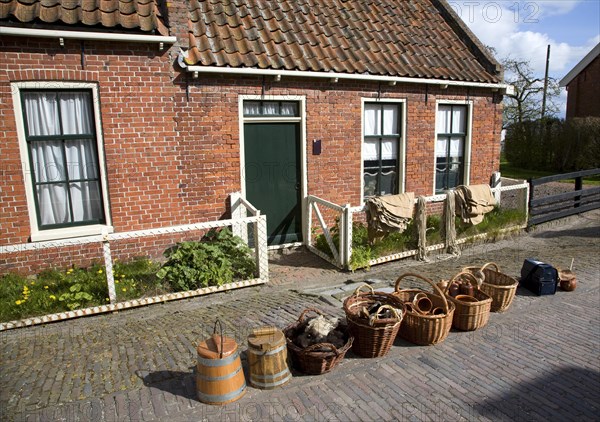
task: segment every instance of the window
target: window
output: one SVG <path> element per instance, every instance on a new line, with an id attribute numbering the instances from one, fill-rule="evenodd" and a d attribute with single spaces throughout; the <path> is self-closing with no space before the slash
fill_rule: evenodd
<path id="1" fill-rule="evenodd" d="M 30 167 L 30 173 L 38 230 L 45 230 L 96 224 L 105 224 L 106 220 L 99 160 L 95 113 L 93 107 L 93 91 L 89 89 L 77 89 L 40 90 L 20 89 L 20 98 L 23 117 L 24 135 Z"/>
<path id="2" fill-rule="evenodd" d="M 399 162 L 398 158 L 401 134 L 401 108 L 400 104 L 382 103 L 365 103 L 364 110 L 363 170 L 364 190 L 364 197 L 379 195 L 394 194 L 399 193 Z"/>
<path id="3" fill-rule="evenodd" d="M 244 117 L 298 117 L 299 113 L 298 102 L 280 101 L 244 101 L 243 109 Z"/>
<path id="4" fill-rule="evenodd" d="M 435 150 L 436 169 L 435 176 L 435 189 L 436 193 L 440 193 L 448 189 L 464 184 L 465 147 L 467 135 L 467 125 L 468 109 L 466 105 L 457 105 L 441 104 L 438 106 L 437 121 L 437 134 Z"/>

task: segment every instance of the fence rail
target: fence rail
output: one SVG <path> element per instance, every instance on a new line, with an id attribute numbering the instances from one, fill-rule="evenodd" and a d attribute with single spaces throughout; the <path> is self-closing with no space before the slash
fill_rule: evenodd
<path id="1" fill-rule="evenodd" d="M 600 187 L 583 189 L 583 178 L 600 174 L 600 168 L 594 169 L 548 176 L 529 180 L 530 187 L 529 200 L 530 217 L 528 221 L 528 226 L 530 226 L 600 208 Z M 541 197 L 539 195 L 540 187 L 548 183 L 567 180 L 574 179 L 574 190 L 567 192 L 548 195 Z"/>

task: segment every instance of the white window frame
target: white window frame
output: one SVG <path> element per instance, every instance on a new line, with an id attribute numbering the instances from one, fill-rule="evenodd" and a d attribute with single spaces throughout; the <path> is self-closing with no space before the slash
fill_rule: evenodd
<path id="1" fill-rule="evenodd" d="M 239 130 L 240 150 L 240 185 L 242 197 L 246 199 L 245 172 L 244 166 L 245 162 L 244 123 L 268 123 L 279 122 L 300 123 L 300 141 L 301 189 L 301 228 L 303 236 L 303 240 L 301 244 L 306 244 L 308 238 L 306 213 L 308 190 L 307 182 L 306 123 L 306 96 L 284 95 L 238 95 Z M 254 117 L 244 116 L 244 111 L 243 109 L 244 101 L 273 101 L 298 102 L 299 111 L 299 116 L 266 116 Z M 279 249 L 296 245 L 296 243 L 270 246 L 269 249 Z"/>
<path id="2" fill-rule="evenodd" d="M 442 105 L 463 105 L 467 106 L 467 111 L 466 132 L 464 150 L 464 158 L 463 181 L 464 185 L 470 185 L 470 179 L 471 154 L 472 132 L 473 100 L 448 100 L 440 99 L 436 101 L 434 134 L 433 147 L 433 171 L 432 192 L 434 196 L 436 193 L 436 162 L 435 149 L 438 135 L 437 130 L 438 126 L 439 106 Z"/>
<path id="3" fill-rule="evenodd" d="M 399 105 L 399 109 L 401 114 L 400 129 L 401 131 L 399 140 L 400 144 L 398 148 L 398 193 L 405 193 L 406 185 L 406 124 L 407 120 L 406 111 L 406 98 L 392 98 L 380 99 L 363 97 L 361 100 L 361 121 L 360 144 L 361 151 L 360 155 L 361 159 L 360 170 L 360 204 L 363 204 L 365 200 L 364 193 L 364 163 L 363 150 L 365 123 L 365 103 L 391 103 Z"/>
<path id="4" fill-rule="evenodd" d="M 105 163 L 103 135 L 101 121 L 98 88 L 96 83 L 49 81 L 30 81 L 26 82 L 12 82 L 11 87 L 19 146 L 21 163 L 28 209 L 30 228 L 30 237 L 32 242 L 36 242 L 95 235 L 114 231 L 111 222 L 106 169 Z M 97 150 L 103 202 L 103 207 L 106 224 L 87 225 L 45 230 L 39 230 L 32 178 L 32 171 L 30 164 L 29 153 L 26 140 L 23 107 L 21 100 L 21 93 L 22 89 L 41 90 L 55 89 L 60 90 L 68 89 L 79 90 L 83 89 L 91 90 L 96 131 Z"/>

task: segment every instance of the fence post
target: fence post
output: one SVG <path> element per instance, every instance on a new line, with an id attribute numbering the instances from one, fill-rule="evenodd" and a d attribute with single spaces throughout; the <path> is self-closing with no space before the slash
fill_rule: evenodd
<path id="1" fill-rule="evenodd" d="M 230 194 L 230 200 L 231 216 L 234 221 L 242 218 L 246 217 L 246 208 L 242 204 L 240 200 L 241 196 L 241 192 L 234 192 Z M 236 236 L 240 237 L 248 245 L 248 233 L 246 224 L 234 223 L 232 226 L 232 233 Z"/>
<path id="2" fill-rule="evenodd" d="M 350 211 L 350 204 L 346 204 L 343 210 L 341 215 L 340 230 L 340 263 L 342 268 L 347 269 L 349 266 L 351 254 L 352 242 L 352 215 Z"/>
<path id="3" fill-rule="evenodd" d="M 580 176 L 575 178 L 575 191 L 581 191 L 583 188 L 583 178 Z M 581 204 L 581 195 L 580 197 L 579 195 L 574 197 L 574 208 L 579 208 Z"/>
<path id="4" fill-rule="evenodd" d="M 255 251 L 258 273 L 258 278 L 268 281 L 269 277 L 268 266 L 267 235 L 267 227 L 266 216 L 261 215 L 259 210 L 257 222 L 253 224 L 254 228 Z"/>
<path id="5" fill-rule="evenodd" d="M 104 254 L 105 268 L 108 288 L 110 303 L 116 303 L 117 301 L 115 288 L 113 268 L 112 261 L 110 245 L 108 231 L 104 230 L 102 232 L 103 256 Z"/>
<path id="6" fill-rule="evenodd" d="M 491 178 L 490 184 L 492 189 L 495 188 L 500 188 L 501 186 L 501 173 L 499 172 L 493 172 Z M 499 189 L 498 190 L 494 192 L 495 199 L 497 204 L 499 205 L 501 201 L 501 193 Z"/>

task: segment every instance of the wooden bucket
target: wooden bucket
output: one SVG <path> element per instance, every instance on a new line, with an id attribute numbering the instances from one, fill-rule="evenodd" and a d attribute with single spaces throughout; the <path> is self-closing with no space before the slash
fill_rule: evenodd
<path id="1" fill-rule="evenodd" d="M 249 380 L 251 385 L 257 388 L 264 389 L 273 389 L 286 383 L 292 378 L 287 363 L 287 347 L 285 337 L 281 331 L 274 327 L 262 327 L 254 330 L 252 334 L 248 337 L 248 343 L 247 358 L 249 370 Z"/>
<path id="2" fill-rule="evenodd" d="M 232 402 L 242 397 L 246 391 L 246 383 L 237 344 L 233 339 L 223 336 L 221 323 L 217 320 L 212 337 L 200 343 L 197 348 L 198 360 L 196 378 L 197 398 L 204 403 L 220 405 Z M 217 336 L 216 331 L 217 322 L 221 327 L 221 334 Z"/>

